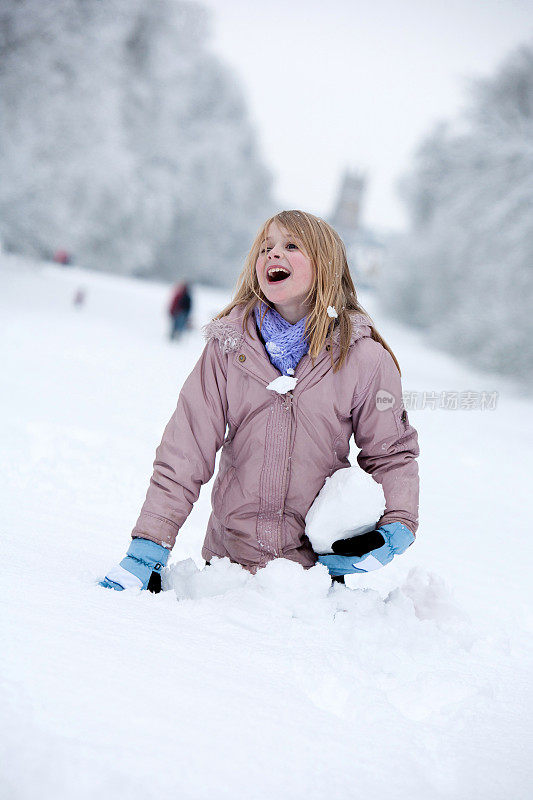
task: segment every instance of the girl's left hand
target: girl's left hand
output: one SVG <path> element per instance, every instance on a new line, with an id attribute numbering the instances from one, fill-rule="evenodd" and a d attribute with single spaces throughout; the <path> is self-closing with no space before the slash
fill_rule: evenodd
<path id="1" fill-rule="evenodd" d="M 357 536 L 334 542 L 332 546 L 335 554 L 318 556 L 318 561 L 327 567 L 331 576 L 337 576 L 356 573 L 364 573 L 380 568 L 393 560 L 394 556 L 403 553 L 414 540 L 414 535 L 403 523 L 393 522 L 380 527 L 373 533 L 379 533 L 383 541 L 382 545 L 363 555 L 350 555 L 351 551 L 360 553 L 360 541 L 361 537 Z"/>

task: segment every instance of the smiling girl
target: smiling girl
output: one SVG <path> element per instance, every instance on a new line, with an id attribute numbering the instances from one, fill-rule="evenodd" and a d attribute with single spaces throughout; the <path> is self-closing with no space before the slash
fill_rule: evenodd
<path id="1" fill-rule="evenodd" d="M 176 409 L 165 430 L 156 455 L 153 473 L 127 556 L 107 574 L 101 585 L 117 589 L 134 587 L 157 590 L 160 573 L 201 488 L 213 475 L 217 451 L 222 448 L 219 469 L 212 491 L 212 508 L 202 553 L 207 562 L 214 557 L 227 557 L 253 572 L 275 558 L 287 558 L 310 568 L 318 561 L 305 532 L 305 516 L 327 477 L 350 464 L 348 457 L 352 434 L 359 449 L 358 464 L 383 486 L 386 508 L 377 524 L 369 563 L 385 565 L 412 543 L 418 524 L 418 437 L 403 408 L 399 364 L 357 299 L 343 244 L 337 233 L 324 221 L 303 211 L 282 211 L 263 224 L 248 254 L 233 301 L 205 328 L 206 347 L 180 393 Z M 362 571 L 360 537 L 333 544 L 334 555 L 319 556 L 334 578 Z"/>

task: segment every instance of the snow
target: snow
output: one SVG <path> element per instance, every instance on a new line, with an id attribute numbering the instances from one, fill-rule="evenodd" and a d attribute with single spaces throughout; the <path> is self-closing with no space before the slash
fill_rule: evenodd
<path id="1" fill-rule="evenodd" d="M 328 306 L 327 311 L 328 316 L 331 318 L 337 318 L 338 314 L 334 306 Z"/>
<path id="2" fill-rule="evenodd" d="M 0 397 L 2 420 L 2 614 L 0 795 L 7 798 L 91 799 L 116 794 L 136 800 L 167 797 L 232 800 L 313 800 L 345 797 L 422 800 L 525 799 L 530 793 L 532 624 L 530 566 L 532 545 L 527 523 L 533 455 L 530 426 L 532 402 L 517 395 L 514 384 L 466 370 L 450 357 L 428 349 L 420 335 L 391 324 L 370 296 L 360 298 L 400 360 L 406 390 L 498 390 L 499 398 L 495 411 L 423 409 L 408 413 L 421 441 L 421 525 L 416 543 L 386 568 L 332 587 L 321 564 L 307 571 L 292 562 L 277 560 L 254 576 L 222 559 L 203 569 L 200 551 L 210 507 L 210 485 L 204 488 L 172 551 L 164 593 L 112 592 L 95 585 L 109 566 L 123 558 L 147 485 L 156 444 L 175 406 L 178 390 L 202 350 L 200 328 L 229 298 L 195 287 L 194 328 L 178 344 L 166 341 L 168 286 L 39 265 L 3 256 L 0 261 Z M 79 284 L 87 289 L 85 306 L 71 303 Z"/>
<path id="3" fill-rule="evenodd" d="M 271 355 L 276 355 L 283 354 L 283 350 L 276 342 L 272 341 L 268 341 L 264 344 Z"/>
<path id="4" fill-rule="evenodd" d="M 297 383 L 297 379 L 291 376 L 287 375 L 282 375 L 269 383 L 266 388 L 271 391 L 277 392 L 282 395 L 294 389 Z"/>
<path id="5" fill-rule="evenodd" d="M 325 480 L 325 483 L 306 515 L 306 532 L 316 553 L 332 553 L 331 546 L 334 541 L 365 533 L 374 529 L 385 508 L 385 500 L 382 486 L 357 465 L 349 468 L 339 470 Z"/>

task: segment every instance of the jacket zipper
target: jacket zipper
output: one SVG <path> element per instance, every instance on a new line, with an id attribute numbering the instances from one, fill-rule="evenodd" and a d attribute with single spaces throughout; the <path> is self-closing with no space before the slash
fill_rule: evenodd
<path id="1" fill-rule="evenodd" d="M 293 397 L 292 392 L 288 392 L 285 396 L 287 399 L 285 407 L 289 415 L 287 435 L 287 454 L 284 471 L 282 491 L 282 505 L 279 512 L 280 518 L 278 532 L 278 556 L 281 556 L 282 552 L 282 538 L 281 538 L 286 495 L 288 487 L 288 476 L 291 456 L 290 455 L 290 451 L 292 428 L 292 401 Z"/>

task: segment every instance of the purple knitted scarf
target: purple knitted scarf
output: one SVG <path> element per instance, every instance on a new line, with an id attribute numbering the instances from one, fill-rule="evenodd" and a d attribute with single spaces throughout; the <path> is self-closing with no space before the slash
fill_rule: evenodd
<path id="1" fill-rule="evenodd" d="M 271 362 L 282 374 L 286 374 L 287 369 L 295 369 L 302 356 L 307 353 L 309 345 L 304 335 L 306 316 L 294 324 L 290 324 L 274 309 L 268 308 L 261 324 L 261 318 L 266 307 L 261 303 L 254 307 L 255 318 Z"/>

